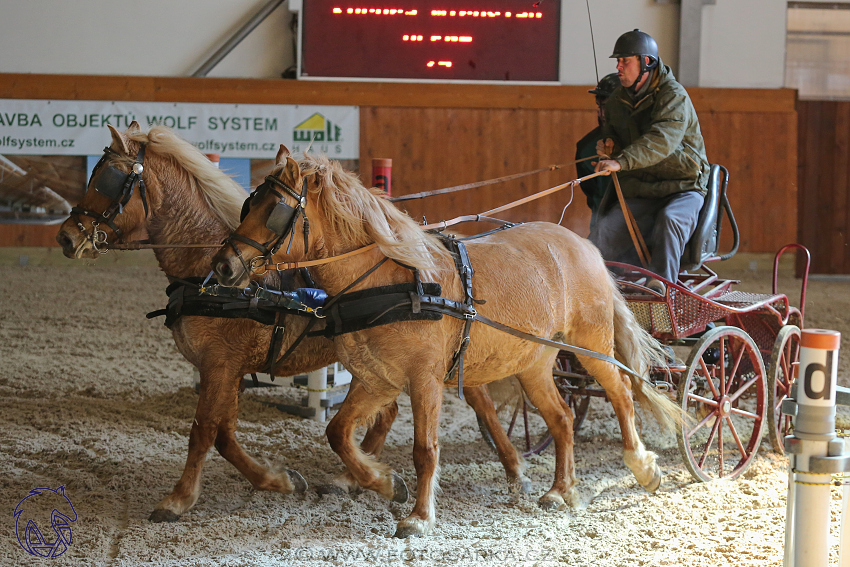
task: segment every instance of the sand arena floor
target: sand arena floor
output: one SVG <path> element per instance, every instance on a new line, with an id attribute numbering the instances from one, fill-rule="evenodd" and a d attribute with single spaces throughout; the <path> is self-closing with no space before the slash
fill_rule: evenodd
<path id="1" fill-rule="evenodd" d="M 674 435 L 660 433 L 649 419 L 643 419 L 643 439 L 657 453 L 666 479 L 657 494 L 648 495 L 622 463 L 619 430 L 608 405 L 596 399 L 577 439 L 578 505 L 566 510 L 544 513 L 535 502 L 552 480 L 553 449 L 526 461 L 536 491 L 518 499 L 507 493 L 502 468 L 479 435 L 474 413 L 447 389 L 441 422 L 442 472 L 437 525 L 430 537 L 399 540 L 392 537 L 396 524 L 413 506 L 392 504 L 369 492 L 349 497 L 319 496 L 311 489 L 341 471 L 341 462 L 326 444 L 323 424 L 286 415 L 264 403 L 267 399 L 297 403 L 302 393 L 290 387 L 247 391 L 241 397 L 238 437 L 250 455 L 300 471 L 311 487 L 304 496 L 258 492 L 214 450 L 208 455 L 200 499 L 176 524 L 152 524 L 146 519 L 156 503 L 171 490 L 182 471 L 196 400 L 193 368 L 179 355 L 161 319 L 147 320 L 143 314 L 164 306 L 166 278 L 148 258 L 112 255 L 95 263 L 66 261 L 56 249 L 46 255 L 32 250 L 26 266 L 19 266 L 20 248 L 0 262 L 0 452 L 0 510 L 6 514 L 0 530 L 0 565 L 149 566 L 366 565 L 648 565 L 707 566 L 782 565 L 787 460 L 771 453 L 766 441 L 755 464 L 739 480 L 696 484 L 682 465 Z M 59 558 L 48 560 L 28 556 L 16 542 L 13 510 L 32 488 L 63 486 L 77 513 L 71 547 Z M 814 281 L 810 285 L 806 325 L 840 330 L 845 334 L 840 373 L 842 385 L 849 385 L 850 282 Z M 415 487 L 412 459 L 412 424 L 408 397 L 400 397 L 401 410 L 382 458 Z M 726 274 L 746 280 L 738 289 L 757 292 L 770 290 L 769 262 L 758 261 L 754 272 L 745 260 Z M 798 303 L 799 282 L 783 277 L 780 288 Z M 838 489 L 833 489 L 834 535 L 838 534 Z"/>

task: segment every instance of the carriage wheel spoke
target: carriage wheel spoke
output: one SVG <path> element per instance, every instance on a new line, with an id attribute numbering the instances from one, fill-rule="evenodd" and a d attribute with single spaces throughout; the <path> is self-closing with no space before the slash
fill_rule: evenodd
<path id="1" fill-rule="evenodd" d="M 522 399 L 515 407 L 509 427 L 507 431 L 507 436 L 510 437 L 512 433 L 518 414 L 520 407 L 519 403 L 524 405 L 524 399 Z"/>
<path id="2" fill-rule="evenodd" d="M 790 353 L 783 351 L 779 362 L 782 373 L 782 380 L 777 382 L 777 387 L 781 389 L 782 396 L 776 396 L 780 399 L 787 396 L 789 392 L 791 380 L 790 379 L 791 375 L 790 373 L 791 367 L 789 360 Z"/>
<path id="3" fill-rule="evenodd" d="M 757 420 L 760 419 L 760 415 L 748 412 L 739 408 L 732 408 L 730 412 L 740 416 L 749 418 Z"/>
<path id="4" fill-rule="evenodd" d="M 757 375 L 756 375 L 741 386 L 734 394 L 730 396 L 730 401 L 734 402 L 748 389 L 762 377 Z"/>
<path id="5" fill-rule="evenodd" d="M 705 361 L 700 358 L 699 362 L 701 367 L 702 373 L 708 383 L 714 397 L 717 399 L 721 397 L 713 382 L 711 378 L 711 374 L 708 369 Z"/>
<path id="6" fill-rule="evenodd" d="M 735 428 L 730 416 L 725 417 L 727 424 L 734 439 L 737 445 L 742 457 L 746 457 L 747 455 L 746 451 Z"/>
<path id="7" fill-rule="evenodd" d="M 719 344 L 719 355 L 718 366 L 720 371 L 719 378 L 720 383 L 719 384 L 721 394 L 716 397 L 727 394 L 726 385 L 726 366 L 725 362 L 727 345 L 727 341 L 725 337 L 721 337 Z"/>
<path id="8" fill-rule="evenodd" d="M 702 469 L 705 463 L 710 448 L 718 429 L 721 420 L 716 420 L 708 439 L 706 442 L 704 451 L 698 463 L 700 469 Z"/>
<path id="9" fill-rule="evenodd" d="M 738 375 L 738 370 L 744 354 L 745 350 L 743 343 L 740 349 L 735 355 L 735 359 L 734 364 L 732 370 L 729 375 L 730 377 L 726 390 L 723 391 L 726 395 L 731 388 L 733 381 L 731 378 Z M 742 390 L 739 390 L 738 396 L 739 395 Z M 735 349 L 730 349 L 733 351 Z"/>
<path id="10" fill-rule="evenodd" d="M 707 424 L 707 422 L 717 415 L 717 412 L 711 412 L 700 421 L 693 429 L 686 433 L 686 438 L 689 439 L 699 430 Z"/>
<path id="11" fill-rule="evenodd" d="M 722 428 L 722 424 L 723 420 L 720 419 L 717 421 L 718 439 L 719 478 L 723 478 L 724 459 L 723 440 Z"/>
<path id="12" fill-rule="evenodd" d="M 528 411 L 527 405 L 523 397 L 522 405 L 523 403 L 523 416 L 525 432 L 526 450 L 530 450 L 532 444 L 531 442 L 529 430 Z"/>
<path id="13" fill-rule="evenodd" d="M 718 407 L 718 402 L 715 400 L 703 397 L 696 394 L 688 394 L 688 398 L 713 407 Z"/>

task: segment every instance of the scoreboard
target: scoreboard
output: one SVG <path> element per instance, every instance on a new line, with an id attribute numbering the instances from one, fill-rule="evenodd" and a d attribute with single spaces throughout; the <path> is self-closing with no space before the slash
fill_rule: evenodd
<path id="1" fill-rule="evenodd" d="M 402 0 L 398 2 L 357 0 L 304 0 L 301 18 L 301 48 L 300 77 L 305 78 L 422 79 L 440 81 L 460 80 L 471 81 L 559 81 L 560 2 L 556 0 L 456 0 L 441 2 L 418 0 Z"/>

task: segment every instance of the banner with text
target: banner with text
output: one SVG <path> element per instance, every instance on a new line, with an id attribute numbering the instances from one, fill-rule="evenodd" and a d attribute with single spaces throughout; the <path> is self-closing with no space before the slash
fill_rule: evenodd
<path id="1" fill-rule="evenodd" d="M 155 125 L 167 126 L 205 153 L 218 154 L 223 157 L 273 159 L 281 143 L 294 152 L 303 152 L 312 144 L 311 151 L 326 154 L 333 159 L 359 159 L 359 108 L 352 106 L 277 105 L 54 100 L 0 99 L 0 154 L 35 155 L 99 155 L 111 141 L 107 124 L 123 132 L 135 119 L 145 132 Z"/>

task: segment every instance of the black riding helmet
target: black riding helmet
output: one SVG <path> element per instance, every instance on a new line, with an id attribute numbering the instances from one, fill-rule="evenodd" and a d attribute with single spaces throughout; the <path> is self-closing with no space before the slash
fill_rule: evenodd
<path id="1" fill-rule="evenodd" d="M 594 94 L 598 97 L 606 99 L 611 96 L 616 88 L 620 86 L 620 82 L 617 73 L 612 73 L 605 76 L 601 79 L 599 81 L 595 88 L 588 91 L 590 94 Z"/>
<path id="2" fill-rule="evenodd" d="M 621 35 L 616 41 L 613 52 L 610 58 L 620 58 L 632 56 L 638 56 L 641 70 L 635 83 L 639 82 L 643 75 L 649 70 L 657 67 L 659 61 L 658 48 L 656 41 L 648 34 L 638 29 L 632 30 Z M 651 63 L 647 64 L 644 56 L 648 56 Z"/>

